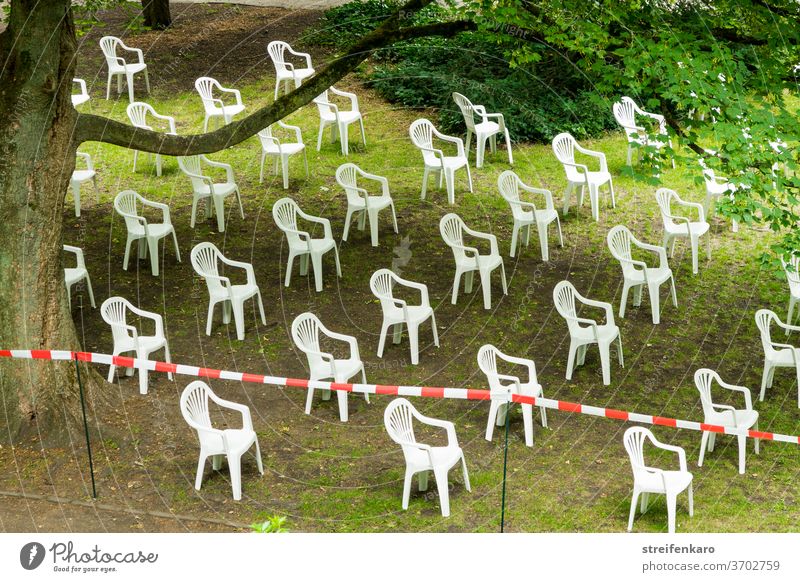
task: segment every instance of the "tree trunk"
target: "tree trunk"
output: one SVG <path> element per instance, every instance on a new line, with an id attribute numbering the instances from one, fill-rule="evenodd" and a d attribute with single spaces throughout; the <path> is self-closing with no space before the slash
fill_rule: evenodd
<path id="1" fill-rule="evenodd" d="M 62 215 L 65 194 L 74 165 L 76 148 L 72 136 L 77 115 L 70 102 L 76 42 L 69 0 L 14 0 L 7 29 L 0 36 L 0 57 L 5 65 L 0 74 L 0 249 L 0 345 L 5 349 L 79 349 L 79 344 L 67 302 L 61 257 Z M 68 362 L 30 361 L 0 358 L 0 393 L 3 409 L 0 413 L 0 440 L 14 442 L 29 434 L 38 434 L 42 443 L 65 443 L 70 429 L 78 427 L 80 405 L 74 364 Z M 87 371 L 84 378 L 94 377 Z"/>
<path id="2" fill-rule="evenodd" d="M 141 0 L 144 18 L 144 24 L 149 28 L 162 30 L 168 28 L 171 24 L 171 18 L 169 0 Z"/>

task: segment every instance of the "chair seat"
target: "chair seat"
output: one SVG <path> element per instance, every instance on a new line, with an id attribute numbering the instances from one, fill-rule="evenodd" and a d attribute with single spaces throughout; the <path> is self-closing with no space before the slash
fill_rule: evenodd
<path id="1" fill-rule="evenodd" d="M 315 74 L 315 69 L 311 68 L 296 68 L 292 71 L 283 71 L 277 74 L 277 78 L 280 80 L 291 79 L 298 79 L 303 80 Z"/>
<path id="2" fill-rule="evenodd" d="M 707 194 L 714 196 L 721 196 L 724 194 L 729 193 L 730 189 L 729 184 L 725 183 L 719 183 L 707 181 L 706 184 L 706 188 Z"/>
<path id="3" fill-rule="evenodd" d="M 478 255 L 478 269 L 493 269 L 499 266 L 503 263 L 502 258 L 499 254 L 497 255 Z M 476 269 L 474 257 L 471 256 L 467 257 L 466 256 L 457 260 L 458 266 L 466 270 L 472 270 Z"/>
<path id="4" fill-rule="evenodd" d="M 589 171 L 587 175 L 588 181 L 590 184 L 597 185 L 602 185 L 607 182 L 611 181 L 611 176 L 610 172 L 606 171 Z"/>
<path id="5" fill-rule="evenodd" d="M 433 309 L 427 306 L 407 306 L 406 310 L 408 314 L 408 318 L 410 322 L 419 322 L 424 321 L 432 315 Z M 385 322 L 393 323 L 398 323 L 405 321 L 403 311 L 401 308 L 392 308 L 391 311 L 387 311 L 384 315 Z"/>
<path id="6" fill-rule="evenodd" d="M 546 209 L 537 209 L 536 214 L 536 222 L 539 224 L 548 224 L 557 218 L 557 211 L 554 209 Z M 533 224 L 534 220 L 534 214 L 532 210 L 520 210 L 516 208 L 514 210 L 514 220 L 520 222 L 528 224 Z"/>
<path id="7" fill-rule="evenodd" d="M 162 238 L 173 232 L 173 224 L 157 223 L 152 224 L 148 223 L 147 227 L 150 237 L 157 238 Z M 145 231 L 143 226 L 137 223 L 136 227 L 129 227 L 129 234 L 140 238 L 145 236 Z"/>
<path id="8" fill-rule="evenodd" d="M 425 470 L 424 468 L 432 469 L 435 466 L 444 466 L 451 467 L 456 464 L 460 460 L 463 453 L 461 448 L 457 446 L 445 446 L 443 447 L 431 447 L 430 452 L 430 457 L 432 464 L 429 460 L 428 452 L 423 450 L 409 447 L 405 449 L 408 464 L 419 470 Z"/>
<path id="9" fill-rule="evenodd" d="M 752 410 L 742 409 L 733 411 L 726 410 L 707 414 L 704 419 L 706 424 L 713 424 L 731 427 L 736 427 L 748 429 L 757 423 L 759 416 L 758 411 Z"/>
<path id="10" fill-rule="evenodd" d="M 335 247 L 335 242 L 332 238 L 330 239 L 322 238 L 324 239 L 310 239 L 310 245 L 311 249 L 310 252 L 315 253 L 323 253 Z M 308 245 L 304 240 L 298 239 L 293 239 L 289 244 L 291 249 L 297 253 L 305 253 L 309 252 Z"/>
<path id="11" fill-rule="evenodd" d="M 475 124 L 475 132 L 484 135 L 492 135 L 500 131 L 500 127 L 498 123 L 493 121 L 486 121 L 481 123 Z"/>
<path id="12" fill-rule="evenodd" d="M 657 268 L 646 268 L 648 281 L 652 284 L 660 285 L 662 283 L 670 279 L 672 272 L 670 268 L 666 267 L 663 268 L 659 267 Z M 624 277 L 626 280 L 635 284 L 644 284 L 645 280 L 644 271 L 640 269 L 632 270 L 625 272 Z"/>
<path id="13" fill-rule="evenodd" d="M 225 436 L 228 446 L 227 450 L 223 447 L 222 440 L 218 435 L 204 431 L 198 431 L 198 435 L 202 450 L 208 454 L 232 454 L 236 456 L 240 455 L 250 448 L 256 439 L 256 433 L 248 429 L 226 429 L 222 431 Z"/>
<path id="14" fill-rule="evenodd" d="M 96 174 L 95 170 L 76 170 L 72 172 L 71 181 L 81 183 L 93 179 Z"/>
<path id="15" fill-rule="evenodd" d="M 116 64 L 109 64 L 111 74 L 132 73 L 137 73 L 142 71 L 146 69 L 147 65 L 143 63 L 133 63 L 122 66 L 115 63 Z"/>
<path id="16" fill-rule="evenodd" d="M 597 326 L 599 341 L 612 342 L 619 334 L 619 329 L 617 325 L 604 324 Z M 588 343 L 596 341 L 595 340 L 593 329 L 591 326 L 582 326 L 581 328 L 573 333 L 574 338 Z"/>
<path id="17" fill-rule="evenodd" d="M 641 473 L 637 475 L 636 484 L 642 492 L 663 493 L 667 491 L 678 493 L 685 489 L 691 484 L 693 476 L 689 471 L 663 471 L 663 481 L 661 474 L 645 473 Z M 666 490 L 663 484 L 666 483 Z"/>
<path id="18" fill-rule="evenodd" d="M 166 339 L 158 336 L 146 336 L 140 335 L 138 338 L 139 348 L 144 352 L 152 352 L 158 350 L 166 345 Z M 119 353 L 135 351 L 135 344 L 133 338 L 121 339 L 118 343 L 115 343 L 115 349 L 118 349 Z"/>
<path id="19" fill-rule="evenodd" d="M 767 358 L 769 362 L 775 365 L 783 367 L 794 367 L 795 363 L 793 357 L 793 350 L 786 348 L 781 350 L 772 350 L 772 351 Z M 798 359 L 800 359 L 800 354 L 798 354 Z"/>
<path id="20" fill-rule="evenodd" d="M 77 106 L 82 104 L 90 100 L 90 96 L 88 95 L 78 94 L 80 95 L 72 95 L 71 98 L 72 104 L 73 106 Z"/>
<path id="21" fill-rule="evenodd" d="M 281 143 L 281 149 L 283 155 L 292 155 L 301 151 L 305 148 L 305 144 L 301 143 Z M 274 155 L 279 155 L 279 151 L 276 145 L 270 143 L 263 149 L 267 154 Z"/>
<path id="22" fill-rule="evenodd" d="M 354 111 L 339 111 L 339 121 L 342 123 L 348 124 L 356 121 L 361 118 L 361 113 L 358 111 Z M 336 118 L 335 114 L 331 111 L 327 111 L 323 114 L 321 114 L 321 118 L 328 123 L 332 123 L 336 122 Z"/>
<path id="23" fill-rule="evenodd" d="M 669 235 L 687 236 L 686 223 L 667 223 L 664 228 Z M 691 234 L 698 236 L 705 234 L 709 229 L 709 224 L 706 222 L 689 222 L 689 230 Z"/>
<path id="24" fill-rule="evenodd" d="M 70 286 L 80 281 L 88 276 L 87 270 L 84 268 L 65 268 L 64 271 L 66 284 Z"/>
<path id="25" fill-rule="evenodd" d="M 231 295 L 237 299 L 246 299 L 257 294 L 259 290 L 257 285 L 252 285 L 245 284 L 241 285 L 231 285 Z M 229 295 L 227 289 L 222 287 L 216 289 L 210 293 L 212 300 L 221 300 L 228 299 Z"/>
<path id="26" fill-rule="evenodd" d="M 369 196 L 369 204 L 370 208 L 380 210 L 389 207 L 392 203 L 392 198 L 389 196 Z M 353 199 L 353 200 L 348 199 L 348 205 L 357 209 L 366 209 L 366 203 L 363 198 L 357 200 Z"/>
<path id="27" fill-rule="evenodd" d="M 334 360 L 337 373 L 335 379 L 329 363 L 325 362 L 320 363 L 312 367 L 311 372 L 312 379 L 318 380 L 329 379 L 333 378 L 334 382 L 346 382 L 362 370 L 363 364 L 361 360 L 351 358 L 346 359 L 338 359 Z"/>
<path id="28" fill-rule="evenodd" d="M 213 187 L 215 196 L 226 196 L 236 191 L 237 187 L 236 183 L 229 183 L 214 183 Z M 195 195 L 202 197 L 211 195 L 211 189 L 208 184 L 204 184 L 198 187 L 194 190 Z"/>

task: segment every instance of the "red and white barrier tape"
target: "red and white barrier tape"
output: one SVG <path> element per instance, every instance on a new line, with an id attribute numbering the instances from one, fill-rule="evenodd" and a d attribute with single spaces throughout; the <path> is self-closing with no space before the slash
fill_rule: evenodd
<path id="1" fill-rule="evenodd" d="M 48 350 L 0 350 L 0 357 L 54 360 L 75 360 L 100 364 L 193 376 L 288 387 L 324 389 L 371 394 L 424 397 L 447 399 L 492 400 L 491 391 L 483 389 L 473 389 L 434 387 L 342 383 L 269 376 L 199 367 L 97 353 Z M 533 405 L 568 412 L 608 418 L 617 420 L 734 435 L 745 433 L 747 437 L 800 444 L 800 436 L 750 430 L 742 431 L 735 428 L 665 417 L 642 414 L 551 399 L 513 394 L 510 399 L 516 403 Z"/>

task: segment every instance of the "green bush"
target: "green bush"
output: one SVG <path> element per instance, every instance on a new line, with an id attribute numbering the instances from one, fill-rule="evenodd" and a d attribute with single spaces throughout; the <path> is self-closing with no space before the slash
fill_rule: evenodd
<path id="1" fill-rule="evenodd" d="M 587 88 L 583 79 L 574 68 L 543 46 L 539 47 L 540 59 L 535 64 L 512 68 L 504 56 L 507 46 L 483 34 L 467 32 L 453 38 L 430 37 L 402 43 L 375 53 L 372 60 L 374 66 L 366 74 L 368 84 L 391 103 L 407 107 L 438 110 L 438 120 L 433 120 L 442 131 L 460 133 L 465 130 L 462 118 L 450 95 L 455 91 L 462 93 L 475 103 L 485 105 L 490 112 L 503 112 L 514 141 L 548 142 L 559 132 L 568 131 L 578 139 L 597 135 L 616 126 L 608 103 L 604 102 Z M 371 30 L 398 5 L 392 0 L 358 0 L 327 11 L 313 38 L 315 42 L 343 49 Z M 403 26 L 448 19 L 452 13 L 452 7 L 433 4 Z"/>

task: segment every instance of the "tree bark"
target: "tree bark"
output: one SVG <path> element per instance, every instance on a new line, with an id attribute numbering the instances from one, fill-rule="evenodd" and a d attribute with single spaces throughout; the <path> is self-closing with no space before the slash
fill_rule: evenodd
<path id="1" fill-rule="evenodd" d="M 144 18 L 144 22 L 145 26 L 155 29 L 162 30 L 168 28 L 171 24 L 171 18 L 169 0 L 141 0 Z"/>
<path id="2" fill-rule="evenodd" d="M 80 349 L 67 301 L 62 266 L 62 214 L 66 190 L 74 165 L 76 146 L 71 137 L 77 115 L 71 104 L 72 82 L 76 41 L 69 0 L 15 0 L 12 5 L 8 27 L 0 36 L 0 56 L 4 65 L 0 77 L 0 259 L 0 346 L 13 349 Z M 80 409 L 74 364 L 0 358 L 0 393 L 3 409 L 0 413 L 0 440 L 11 441 L 36 432 L 43 443 L 64 443 L 70 430 L 78 427 Z M 87 371 L 83 376 L 89 380 L 94 376 Z"/>

